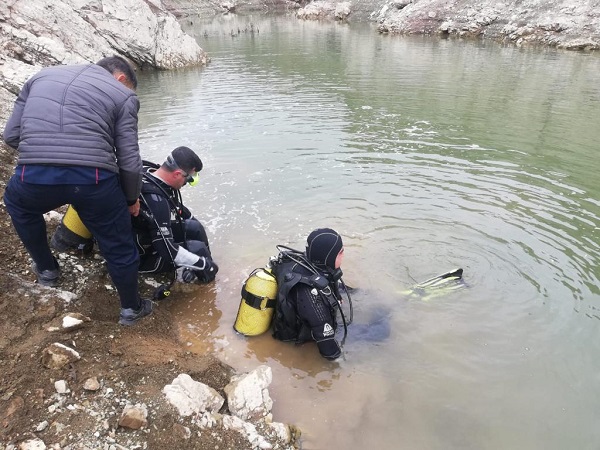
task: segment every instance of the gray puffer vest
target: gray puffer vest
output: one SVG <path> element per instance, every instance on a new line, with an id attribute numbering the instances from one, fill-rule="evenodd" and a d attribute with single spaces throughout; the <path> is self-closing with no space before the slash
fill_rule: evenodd
<path id="1" fill-rule="evenodd" d="M 142 165 L 138 143 L 138 118 L 139 102 L 136 94 L 114 78 L 106 69 L 94 64 L 50 67 L 43 69 L 27 81 L 17 99 L 13 112 L 6 125 L 3 138 L 7 144 L 19 150 L 18 164 L 25 164 L 65 166 L 86 166 L 104 169 L 120 174 L 122 186 L 128 201 L 138 199 Z"/>

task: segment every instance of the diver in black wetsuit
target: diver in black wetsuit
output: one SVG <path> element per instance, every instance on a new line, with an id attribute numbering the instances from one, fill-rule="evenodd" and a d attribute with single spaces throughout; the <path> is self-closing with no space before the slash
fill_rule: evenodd
<path id="1" fill-rule="evenodd" d="M 187 183 L 196 184 L 198 175 L 203 166 L 199 157 L 189 147 L 179 147 L 174 149 L 161 166 L 145 162 L 142 188 L 140 198 L 140 215 L 133 220 L 134 235 L 140 254 L 139 273 L 160 273 L 182 268 L 181 277 L 184 282 L 198 281 L 204 283 L 213 281 L 218 270 L 217 266 L 212 259 L 207 235 L 203 226 L 183 204 L 179 190 Z"/>
<path id="2" fill-rule="evenodd" d="M 334 360 L 342 355 L 340 343 L 336 340 L 337 318 L 340 296 L 339 288 L 342 272 L 340 268 L 344 254 L 344 250 L 341 236 L 331 228 L 316 229 L 307 237 L 306 253 L 294 252 L 281 253 L 278 261 L 273 261 L 273 267 L 279 287 L 276 310 L 273 322 L 273 335 L 276 339 L 301 343 L 313 340 L 317 343 L 320 354 L 327 359 Z"/>

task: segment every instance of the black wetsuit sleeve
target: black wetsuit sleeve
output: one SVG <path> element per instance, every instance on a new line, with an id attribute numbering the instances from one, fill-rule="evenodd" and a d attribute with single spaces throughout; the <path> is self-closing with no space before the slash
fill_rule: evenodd
<path id="1" fill-rule="evenodd" d="M 171 212 L 169 202 L 163 197 L 153 193 L 148 194 L 143 194 L 150 212 L 154 220 L 149 220 L 149 229 L 153 247 L 157 251 L 161 257 L 167 261 L 172 261 L 175 257 L 179 249 L 179 245 L 173 240 L 173 231 L 171 225 Z"/>
<path id="2" fill-rule="evenodd" d="M 335 337 L 336 324 L 329 307 L 323 301 L 316 289 L 310 287 L 304 284 L 298 284 L 291 294 L 295 296 L 298 316 L 310 329 L 313 338 L 317 343 L 320 354 L 327 359 L 333 360 L 341 356 L 341 348 Z"/>

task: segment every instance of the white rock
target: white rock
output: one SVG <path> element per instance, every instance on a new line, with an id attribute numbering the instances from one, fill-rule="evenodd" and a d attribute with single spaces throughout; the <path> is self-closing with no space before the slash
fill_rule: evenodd
<path id="1" fill-rule="evenodd" d="M 163 388 L 163 392 L 166 396 L 168 401 L 176 408 L 181 416 L 189 416 L 193 414 L 206 411 L 213 412 L 217 412 L 224 403 L 224 399 L 220 396 L 216 390 L 202 383 L 196 381 L 186 374 L 181 374 L 173 380 L 172 384 L 167 385 Z"/>
<path id="2" fill-rule="evenodd" d="M 69 313 L 63 317 L 62 322 L 62 328 L 66 330 L 79 329 L 85 322 L 89 322 L 91 319 L 78 313 Z"/>
<path id="3" fill-rule="evenodd" d="M 251 419 L 255 419 L 266 416 L 271 411 L 273 403 L 267 389 L 272 380 L 272 371 L 270 366 L 262 365 L 253 371 L 240 376 L 233 377 L 231 382 L 224 389 L 227 396 L 228 406 L 231 413 L 236 416 L 244 420 Z"/>
<path id="4" fill-rule="evenodd" d="M 59 369 L 70 363 L 81 359 L 79 353 L 72 349 L 60 343 L 54 343 L 44 349 L 42 357 L 42 362 L 45 367 L 53 369 Z"/>
<path id="5" fill-rule="evenodd" d="M 237 6 L 235 2 L 231 1 L 223 1 L 220 3 L 220 7 L 224 9 L 225 11 L 229 12 L 233 12 Z"/>
<path id="6" fill-rule="evenodd" d="M 345 20 L 350 15 L 351 11 L 351 6 L 350 2 L 342 2 L 335 5 L 334 15 L 335 19 L 341 20 Z"/>
<path id="7" fill-rule="evenodd" d="M 305 19 L 310 19 L 314 20 L 332 16 L 335 11 L 335 7 L 333 3 L 326 1 L 320 0 L 316 0 L 309 3 L 304 7 L 299 9 L 296 14 L 298 18 Z"/>
<path id="8" fill-rule="evenodd" d="M 287 444 L 291 441 L 292 435 L 291 431 L 288 425 L 282 423 L 276 422 L 272 422 L 265 424 L 274 432 L 278 439 L 282 441 Z"/>
<path id="9" fill-rule="evenodd" d="M 133 429 L 139 429 L 146 425 L 148 413 L 146 404 L 141 403 L 143 404 L 129 405 L 125 407 L 118 422 L 119 426 L 128 428 Z"/>
<path id="10" fill-rule="evenodd" d="M 47 448 L 44 442 L 40 439 L 35 438 L 37 439 L 30 439 L 20 443 L 18 449 L 21 450 L 44 450 Z"/>
<path id="11" fill-rule="evenodd" d="M 272 445 L 261 435 L 257 431 L 256 427 L 252 424 L 234 416 L 223 416 L 222 420 L 224 429 L 234 430 L 246 436 L 253 447 L 257 447 L 261 449 L 271 449 Z"/>
<path id="12" fill-rule="evenodd" d="M 95 391 L 99 390 L 100 386 L 100 384 L 97 378 L 98 377 L 92 377 L 90 378 L 89 378 L 84 382 L 83 389 L 89 391 Z"/>
<path id="13" fill-rule="evenodd" d="M 69 392 L 68 386 L 66 381 L 64 380 L 57 380 L 59 381 L 55 381 L 54 385 L 56 390 L 58 394 L 65 394 Z"/>
<path id="14" fill-rule="evenodd" d="M 160 1 L 154 0 L 151 7 L 146 0 L 105 0 L 94 2 L 87 0 L 36 0 L 26 1 L 0 2 L 0 17 L 2 21 L 2 32 L 0 36 L 0 48 L 5 49 L 0 68 L 0 86 L 16 95 L 26 80 L 44 66 L 62 64 L 77 64 L 97 61 L 105 55 L 122 54 L 139 65 L 148 65 L 163 69 L 205 64 L 209 59 L 193 37 L 183 32 L 177 19 L 163 7 Z M 54 211 L 45 216 L 49 222 L 59 220 Z"/>
<path id="15" fill-rule="evenodd" d="M 38 432 L 44 431 L 48 426 L 49 425 L 48 421 L 43 421 L 37 425 L 36 430 Z"/>
<path id="16" fill-rule="evenodd" d="M 60 222 L 62 218 L 62 214 L 54 210 L 44 214 L 44 220 L 48 223 L 58 223 Z"/>
<path id="17" fill-rule="evenodd" d="M 203 429 L 210 428 L 214 427 L 217 424 L 218 420 L 221 416 L 217 413 L 204 412 L 198 419 L 197 422 L 198 426 Z"/>

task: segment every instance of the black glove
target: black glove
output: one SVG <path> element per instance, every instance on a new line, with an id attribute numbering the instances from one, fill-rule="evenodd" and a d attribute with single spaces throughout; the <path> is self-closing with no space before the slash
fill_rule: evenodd
<path id="1" fill-rule="evenodd" d="M 208 256 L 202 257 L 193 265 L 197 268 L 185 268 L 182 272 L 181 276 L 183 281 L 186 283 L 190 283 L 198 279 L 199 282 L 204 283 L 208 283 L 214 280 L 219 268 L 214 262 L 211 257 Z"/>
<path id="2" fill-rule="evenodd" d="M 201 257 L 201 261 L 203 258 L 205 263 L 203 269 L 195 270 L 196 275 L 201 283 L 208 283 L 214 280 L 219 269 L 216 263 L 215 264 L 211 257 Z M 199 260 L 195 265 L 202 263 Z"/>
<path id="3" fill-rule="evenodd" d="M 190 283 L 194 282 L 197 278 L 197 277 L 193 269 L 188 268 L 184 268 L 181 274 L 182 281 L 185 283 Z"/>

